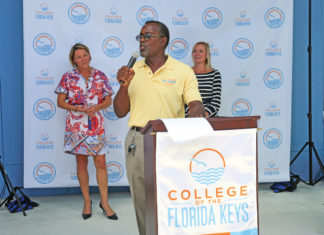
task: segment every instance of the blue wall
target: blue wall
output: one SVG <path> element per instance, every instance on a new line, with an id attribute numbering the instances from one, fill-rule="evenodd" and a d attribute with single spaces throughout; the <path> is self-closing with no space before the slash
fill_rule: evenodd
<path id="1" fill-rule="evenodd" d="M 1 141 L 1 154 L 4 158 L 3 161 L 8 174 L 10 175 L 14 185 L 22 185 L 23 169 L 23 22 L 22 18 L 23 12 L 21 0 L 17 1 L 6 1 L 2 2 L 0 12 L 1 31 L 0 44 L 1 57 L 0 58 L 0 67 L 1 89 L 3 126 L 1 126 L 3 133 L 3 138 Z"/>
<path id="2" fill-rule="evenodd" d="M 1 33 L 0 42 L 0 49 L 1 53 L 0 62 L 0 70 L 3 126 L 0 125 L 0 130 L 3 131 L 3 140 L 0 134 L 0 154 L 4 157 L 3 162 L 7 172 L 12 182 L 16 186 L 23 186 L 23 68 L 23 5 L 22 0 L 12 0 L 10 1 L 3 1 L 0 10 Z M 292 129 L 291 157 L 294 157 L 301 148 L 308 140 L 308 121 L 307 117 L 308 109 L 308 54 L 307 50 L 308 44 L 308 1 L 304 0 L 294 0 L 294 30 L 293 63 Z M 323 90 L 324 86 L 323 81 L 323 66 L 324 62 L 323 53 L 323 28 L 324 24 L 323 13 L 323 0 L 313 0 L 312 35 L 313 39 L 312 43 L 313 49 L 312 78 L 313 100 L 312 104 L 313 110 L 313 139 L 315 146 L 324 162 L 323 129 L 323 121 L 322 117 L 323 103 Z M 308 149 L 307 147 L 294 164 L 292 170 L 296 173 L 302 175 L 304 179 L 308 181 Z M 66 194 L 78 192 L 78 189 L 70 189 L 62 188 L 60 189 L 31 189 L 27 190 L 30 194 L 35 195 Z M 318 172 L 318 164 L 314 160 L 314 173 Z M 0 176 L 0 188 L 3 184 L 3 180 Z"/>
<path id="3" fill-rule="evenodd" d="M 302 0 L 294 0 L 294 32 L 293 61 L 293 86 L 292 109 L 292 129 L 291 158 L 294 157 L 308 140 L 308 122 L 307 113 L 309 112 L 308 97 L 308 53 L 307 49 L 309 44 L 308 39 L 309 22 L 308 17 L 308 1 Z M 324 25 L 323 10 L 324 5 L 322 0 L 312 0 L 312 62 L 312 98 L 313 140 L 315 147 L 323 162 L 324 161 L 323 130 L 323 119 L 322 115 L 323 109 L 323 80 L 324 76 L 323 71 L 324 60 L 323 55 L 323 27 Z M 309 181 L 309 162 L 308 164 L 309 154 L 308 147 L 307 147 L 298 158 L 291 168 L 294 173 L 301 175 L 304 180 Z M 319 171 L 319 166 L 313 151 L 313 178 Z"/>

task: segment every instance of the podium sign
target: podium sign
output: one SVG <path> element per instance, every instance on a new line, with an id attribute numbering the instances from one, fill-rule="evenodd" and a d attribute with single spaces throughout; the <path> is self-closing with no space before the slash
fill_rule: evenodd
<path id="1" fill-rule="evenodd" d="M 234 130 L 215 131 L 212 135 L 182 143 L 174 143 L 167 133 L 157 133 L 156 140 L 156 182 L 158 235 L 183 234 L 257 234 L 258 218 L 257 214 L 256 167 L 256 129 L 238 129 Z"/>

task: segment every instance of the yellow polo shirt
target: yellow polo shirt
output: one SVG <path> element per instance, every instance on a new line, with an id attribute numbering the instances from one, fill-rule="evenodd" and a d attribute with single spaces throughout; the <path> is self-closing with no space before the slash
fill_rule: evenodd
<path id="1" fill-rule="evenodd" d="M 198 88 L 198 83 L 193 71 L 189 66 L 174 59 L 169 55 L 166 63 L 153 74 L 149 66 L 145 64 L 145 60 L 138 61 L 133 67 L 135 74 L 128 88 L 128 93 L 130 100 L 130 117 L 128 123 L 129 127 L 133 126 L 144 127 L 148 121 L 153 120 L 167 118 L 184 118 L 184 103 L 188 104 L 192 101 L 201 101 L 201 97 Z"/>

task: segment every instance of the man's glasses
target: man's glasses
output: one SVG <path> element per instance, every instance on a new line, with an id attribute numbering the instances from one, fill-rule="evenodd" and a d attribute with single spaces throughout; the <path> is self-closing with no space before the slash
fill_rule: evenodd
<path id="1" fill-rule="evenodd" d="M 147 33 L 143 35 L 138 35 L 136 36 L 136 40 L 139 41 L 143 39 L 146 41 L 152 38 L 153 37 L 162 37 L 166 35 L 153 35 L 149 33 Z"/>

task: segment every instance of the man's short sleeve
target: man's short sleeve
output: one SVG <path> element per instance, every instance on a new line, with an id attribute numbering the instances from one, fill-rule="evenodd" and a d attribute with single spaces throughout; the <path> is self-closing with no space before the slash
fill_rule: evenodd
<path id="1" fill-rule="evenodd" d="M 200 93 L 198 87 L 198 82 L 195 75 L 193 71 L 189 66 L 188 68 L 184 74 L 185 78 L 184 87 L 184 91 L 183 95 L 184 101 L 187 105 L 188 104 L 193 101 L 202 101 Z"/>

